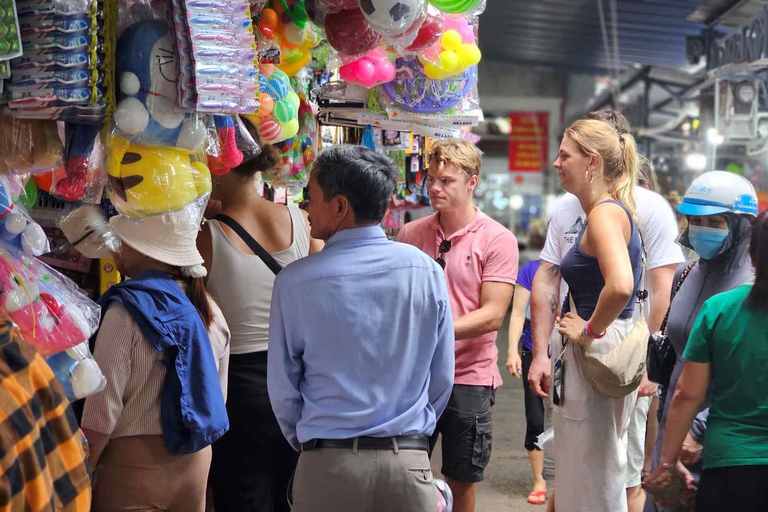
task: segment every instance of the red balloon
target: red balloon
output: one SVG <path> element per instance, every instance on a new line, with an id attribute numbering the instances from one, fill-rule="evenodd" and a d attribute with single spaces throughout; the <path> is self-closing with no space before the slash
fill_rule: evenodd
<path id="1" fill-rule="evenodd" d="M 358 8 L 359 5 L 358 0 L 321 0 L 318 4 L 324 4 L 328 9 L 337 10 L 349 10 Z"/>
<path id="2" fill-rule="evenodd" d="M 440 37 L 443 32 L 445 20 L 442 12 L 430 8 L 426 18 L 420 28 L 416 38 L 412 44 L 405 49 L 409 52 L 420 52 L 432 46 Z"/>
<path id="3" fill-rule="evenodd" d="M 362 11 L 358 8 L 334 13 L 329 13 L 326 17 L 325 24 L 326 36 L 330 45 L 341 54 L 348 56 L 357 56 L 366 53 L 379 45 L 382 37 L 369 26 Z"/>

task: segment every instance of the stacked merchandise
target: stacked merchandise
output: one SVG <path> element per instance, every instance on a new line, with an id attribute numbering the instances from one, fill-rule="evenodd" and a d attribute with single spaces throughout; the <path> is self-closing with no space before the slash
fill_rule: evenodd
<path id="1" fill-rule="evenodd" d="M 100 124 L 113 103 L 114 21 L 116 15 L 113 1 L 67 2 L 56 0 L 19 0 L 18 5 L 23 55 L 11 62 L 12 74 L 9 86 L 9 105 L 14 116 L 39 119 L 52 119 L 71 122 Z"/>
<path id="2" fill-rule="evenodd" d="M 178 55 L 178 106 L 187 111 L 218 113 L 254 113 L 257 109 L 259 91 L 256 48 L 249 6 L 246 0 L 173 0 L 172 19 L 176 36 L 175 42 Z"/>
<path id="3" fill-rule="evenodd" d="M 9 63 L 10 59 L 21 55 L 21 45 L 20 32 L 15 4 L 14 0 L 0 0 L 0 96 L 4 91 L 5 83 L 10 77 L 10 68 Z"/>

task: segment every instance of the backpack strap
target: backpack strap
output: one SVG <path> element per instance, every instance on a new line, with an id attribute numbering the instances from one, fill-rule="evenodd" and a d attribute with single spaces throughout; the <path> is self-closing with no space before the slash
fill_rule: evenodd
<path id="1" fill-rule="evenodd" d="M 219 214 L 213 219 L 225 224 L 233 230 L 263 262 L 276 276 L 283 268 L 243 227 L 239 223 L 232 218 L 224 214 Z"/>

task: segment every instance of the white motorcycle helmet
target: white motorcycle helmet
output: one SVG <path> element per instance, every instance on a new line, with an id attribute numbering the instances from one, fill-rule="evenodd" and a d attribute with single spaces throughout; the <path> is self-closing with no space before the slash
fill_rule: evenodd
<path id="1" fill-rule="evenodd" d="M 738 214 L 757 216 L 758 212 L 758 203 L 755 188 L 748 180 L 741 176 L 730 172 L 722 171 L 712 171 L 703 174 L 694 180 L 686 192 L 682 202 L 678 207 L 679 212 L 688 216 L 699 216 L 716 215 L 728 212 Z"/>

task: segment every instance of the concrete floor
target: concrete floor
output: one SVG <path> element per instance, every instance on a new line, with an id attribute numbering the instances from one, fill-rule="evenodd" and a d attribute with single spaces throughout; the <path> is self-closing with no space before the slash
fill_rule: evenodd
<path id="1" fill-rule="evenodd" d="M 528 503 L 527 498 L 532 480 L 527 454 L 524 448 L 525 426 L 524 398 L 522 381 L 516 379 L 508 373 L 505 366 L 508 347 L 508 317 L 500 330 L 497 342 L 499 353 L 499 364 L 504 384 L 497 390 L 496 401 L 493 410 L 493 445 L 490 463 L 485 472 L 485 480 L 478 485 L 476 512 L 546 511 L 546 506 L 535 506 Z M 440 454 L 438 448 L 433 455 L 433 467 L 435 475 L 440 475 Z"/>

